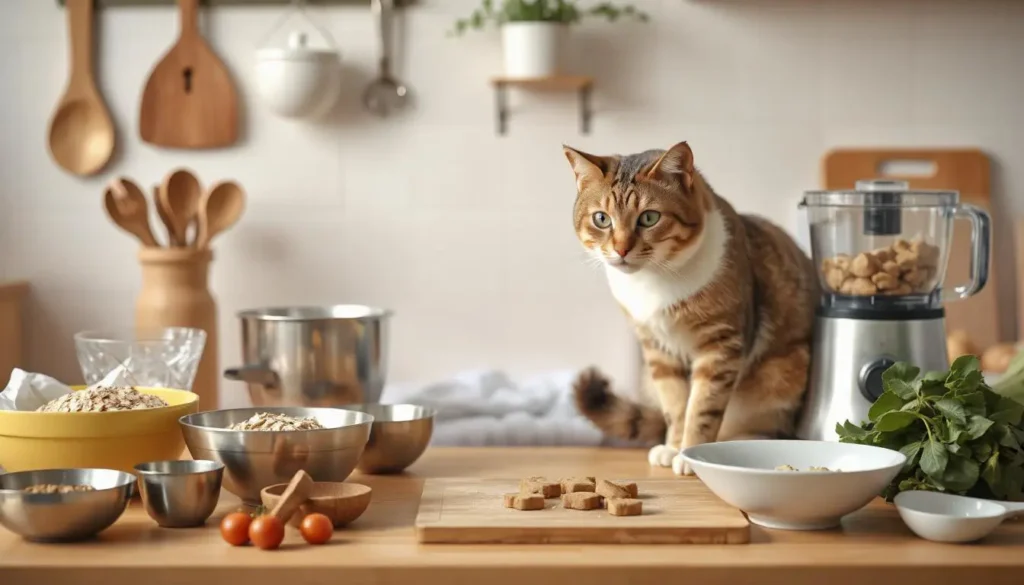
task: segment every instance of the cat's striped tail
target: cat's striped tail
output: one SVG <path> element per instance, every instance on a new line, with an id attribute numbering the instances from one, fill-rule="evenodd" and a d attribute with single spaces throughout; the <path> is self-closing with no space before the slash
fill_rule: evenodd
<path id="1" fill-rule="evenodd" d="M 617 438 L 663 444 L 667 430 L 666 420 L 660 410 L 625 399 L 612 392 L 609 380 L 595 368 L 588 368 L 580 373 L 574 383 L 575 400 L 578 410 L 607 435 Z"/>

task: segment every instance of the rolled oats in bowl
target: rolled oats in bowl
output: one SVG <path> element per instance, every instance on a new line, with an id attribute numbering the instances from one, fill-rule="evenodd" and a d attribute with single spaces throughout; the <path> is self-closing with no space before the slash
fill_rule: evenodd
<path id="1" fill-rule="evenodd" d="M 132 387 L 98 387 L 69 393 L 49 402 L 36 410 L 40 412 L 102 412 L 136 410 L 164 407 L 168 406 L 167 402 L 157 396 L 142 393 Z"/>
<path id="2" fill-rule="evenodd" d="M 313 417 L 305 417 L 301 418 L 278 414 L 260 412 L 246 420 L 231 425 L 227 429 L 239 431 L 292 431 L 317 430 L 325 428 Z"/>
<path id="3" fill-rule="evenodd" d="M 24 493 L 39 494 L 60 494 L 76 492 L 81 492 L 96 491 L 91 485 L 67 484 L 36 484 L 23 489 Z"/>

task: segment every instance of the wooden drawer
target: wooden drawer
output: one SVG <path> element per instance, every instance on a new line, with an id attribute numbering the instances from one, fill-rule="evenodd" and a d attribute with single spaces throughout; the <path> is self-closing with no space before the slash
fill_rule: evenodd
<path id="1" fill-rule="evenodd" d="M 12 370 L 16 367 L 26 369 L 25 334 L 24 316 L 29 286 L 27 282 L 0 283 L 0 386 L 5 385 Z"/>

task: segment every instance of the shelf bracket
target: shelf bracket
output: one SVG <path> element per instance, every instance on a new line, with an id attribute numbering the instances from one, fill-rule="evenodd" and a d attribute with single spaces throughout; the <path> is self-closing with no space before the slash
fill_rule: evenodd
<path id="1" fill-rule="evenodd" d="M 492 80 L 495 92 L 496 124 L 496 130 L 499 135 L 507 135 L 509 118 L 508 91 L 510 86 L 528 89 L 554 91 L 575 91 L 578 97 L 580 133 L 589 134 L 591 130 L 593 117 L 592 97 L 593 89 L 593 81 L 590 77 L 570 76 L 557 76 L 555 77 L 526 79 L 501 77 Z"/>
<path id="2" fill-rule="evenodd" d="M 579 88 L 580 132 L 585 135 L 590 134 L 591 124 L 593 115 L 592 106 L 592 84 L 588 84 Z"/>
<path id="3" fill-rule="evenodd" d="M 505 135 L 507 131 L 508 110 L 507 83 L 498 81 L 495 85 L 495 90 L 497 122 L 497 131 L 499 135 Z"/>

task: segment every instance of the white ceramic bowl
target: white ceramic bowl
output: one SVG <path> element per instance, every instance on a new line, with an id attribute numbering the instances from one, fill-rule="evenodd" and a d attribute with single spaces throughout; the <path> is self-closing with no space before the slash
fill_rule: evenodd
<path id="1" fill-rule="evenodd" d="M 338 53 L 328 50 L 315 50 L 307 47 L 304 35 L 292 33 L 288 47 L 279 49 L 273 48 L 261 49 L 257 54 L 256 76 L 257 92 L 264 104 L 280 116 L 290 118 L 316 118 L 327 113 L 335 103 L 340 93 L 341 75 L 341 62 Z"/>
<path id="2" fill-rule="evenodd" d="M 740 440 L 705 444 L 682 450 L 682 456 L 707 487 L 725 502 L 745 512 L 752 523 L 771 528 L 795 530 L 829 529 L 839 525 L 842 517 L 862 508 L 875 498 L 898 473 L 907 459 L 901 452 L 878 447 L 823 441 L 783 440 Z M 776 470 L 781 465 L 791 465 L 799 471 Z M 813 466 L 839 471 L 808 471 Z"/>

